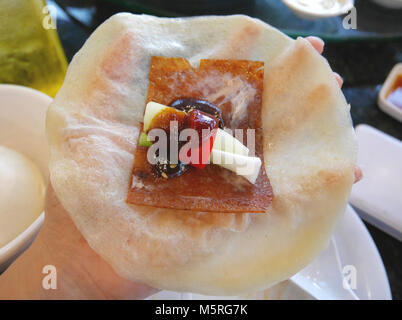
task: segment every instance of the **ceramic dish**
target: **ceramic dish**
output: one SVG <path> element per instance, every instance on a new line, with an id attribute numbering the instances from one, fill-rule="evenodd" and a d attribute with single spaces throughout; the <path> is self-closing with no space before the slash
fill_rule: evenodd
<path id="1" fill-rule="evenodd" d="M 402 143 L 401 141 L 378 130 L 368 125 L 360 125 L 356 127 L 356 132 L 359 144 L 358 164 L 362 169 L 364 173 L 364 179 L 353 186 L 350 201 L 352 205 L 359 209 L 359 213 L 364 219 L 398 239 L 402 242 L 402 218 L 401 214 L 402 202 L 401 194 L 402 186 Z"/>
<path id="2" fill-rule="evenodd" d="M 353 8 L 354 4 L 354 0 L 340 0 L 320 1 L 298 0 L 282 0 L 296 15 L 302 18 L 309 19 L 318 19 L 338 16 L 344 14 L 348 12 Z"/>
<path id="3" fill-rule="evenodd" d="M 402 76 L 402 63 L 399 63 L 392 69 L 380 91 L 378 98 L 378 104 L 381 110 L 385 112 L 396 119 L 402 122 L 402 109 L 392 103 L 388 100 L 388 96 L 392 90 L 394 85 Z"/>
<path id="4" fill-rule="evenodd" d="M 168 291 L 162 291 L 148 298 L 157 300 L 162 299 L 252 299 L 266 300 L 270 299 L 291 300 L 297 299 L 348 300 L 369 300 L 374 299 L 387 300 L 391 299 L 391 294 L 387 276 L 382 260 L 374 243 L 368 231 L 359 217 L 352 207 L 348 206 L 343 217 L 338 225 L 328 248 L 309 265 L 289 280 L 279 284 L 267 290 L 239 297 L 224 297 L 206 296 L 188 293 L 180 293 Z M 355 289 L 343 285 L 349 282 L 347 277 L 352 269 L 356 271 L 356 283 Z"/>
<path id="5" fill-rule="evenodd" d="M 33 161 L 40 169 L 46 182 L 48 178 L 48 148 L 45 133 L 45 121 L 47 106 L 51 103 L 51 98 L 40 92 L 29 88 L 12 85 L 0 85 L 0 145 L 13 149 L 25 155 Z M 27 229 L 9 243 L 0 248 L 0 273 L 27 248 L 39 231 L 44 219 L 44 213 L 42 213 Z"/>

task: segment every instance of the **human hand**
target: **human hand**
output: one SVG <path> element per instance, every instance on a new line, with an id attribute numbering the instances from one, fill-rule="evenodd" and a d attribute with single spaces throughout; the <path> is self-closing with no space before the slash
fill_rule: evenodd
<path id="1" fill-rule="evenodd" d="M 33 244 L 0 278 L 0 299 L 142 299 L 157 291 L 157 290 L 143 284 L 129 281 L 118 276 L 115 272 L 89 245 L 75 226 L 69 215 L 59 201 L 53 189 L 49 183 L 47 192 L 45 210 L 45 221 L 37 238 Z M 42 285 L 42 281 L 45 276 L 42 272 L 43 266 L 52 265 L 56 267 L 57 273 L 57 289 L 45 290 Z"/>

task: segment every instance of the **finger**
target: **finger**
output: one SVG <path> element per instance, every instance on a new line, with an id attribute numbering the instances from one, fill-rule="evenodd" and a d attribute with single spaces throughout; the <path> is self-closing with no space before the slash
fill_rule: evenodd
<path id="1" fill-rule="evenodd" d="M 343 79 L 338 73 L 334 72 L 334 75 L 340 87 L 344 86 L 343 85 Z"/>
<path id="2" fill-rule="evenodd" d="M 361 169 L 362 168 L 356 167 L 354 172 L 355 178 L 355 182 L 353 183 L 356 183 L 360 181 L 363 177 L 363 173 Z"/>
<path id="3" fill-rule="evenodd" d="M 311 44 L 318 53 L 321 54 L 323 53 L 325 44 L 323 40 L 320 38 L 314 36 L 310 36 L 306 38 Z"/>

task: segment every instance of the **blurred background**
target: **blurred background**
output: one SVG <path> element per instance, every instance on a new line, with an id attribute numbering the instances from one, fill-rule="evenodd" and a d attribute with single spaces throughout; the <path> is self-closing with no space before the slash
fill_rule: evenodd
<path id="1" fill-rule="evenodd" d="M 402 0 L 357 0 L 355 4 L 357 21 L 356 29 L 345 28 L 345 18 L 349 13 L 334 17 L 307 19 L 305 15 L 297 14 L 283 2 L 279 0 L 127 0 L 47 0 L 0 0 L 0 83 L 19 84 L 37 89 L 51 96 L 56 94 L 63 81 L 68 63 L 98 25 L 115 13 L 125 11 L 172 17 L 211 14 L 229 14 L 240 13 L 256 17 L 280 29 L 291 37 L 315 35 L 324 39 L 326 43 L 324 54 L 334 70 L 344 77 L 343 91 L 352 108 L 351 113 L 355 125 L 363 123 L 368 124 L 402 141 L 402 123 L 380 110 L 377 104 L 377 98 L 380 90 L 391 69 L 402 60 Z M 382 256 L 388 275 L 394 299 L 402 299 L 402 243 L 374 226 L 366 224 Z M 389 8 L 394 5 L 401 8 Z M 307 0 L 299 0 L 304 4 Z"/>

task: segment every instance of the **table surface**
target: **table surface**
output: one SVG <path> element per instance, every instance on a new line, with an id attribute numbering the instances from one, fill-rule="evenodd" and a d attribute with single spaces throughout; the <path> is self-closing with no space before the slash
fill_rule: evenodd
<path id="1" fill-rule="evenodd" d="M 402 41 L 398 39 L 380 41 L 371 39 L 361 40 L 350 39 L 345 41 L 331 41 L 326 44 L 324 55 L 329 61 L 334 70 L 341 74 L 345 81 L 343 91 L 347 99 L 352 104 L 351 113 L 355 125 L 362 123 L 368 124 L 397 138 L 402 140 L 402 124 L 384 113 L 377 106 L 377 96 L 382 84 L 392 67 L 397 63 L 402 61 Z M 114 13 L 127 10 L 127 8 L 92 0 L 81 0 L 78 8 L 75 1 L 67 0 L 48 0 L 48 4 L 54 4 L 57 10 L 57 26 L 60 38 L 69 62 L 91 33 L 97 26 Z M 368 229 L 375 242 L 382 257 L 388 276 L 391 287 L 393 298 L 402 300 L 402 243 L 373 226 L 366 223 Z"/>

